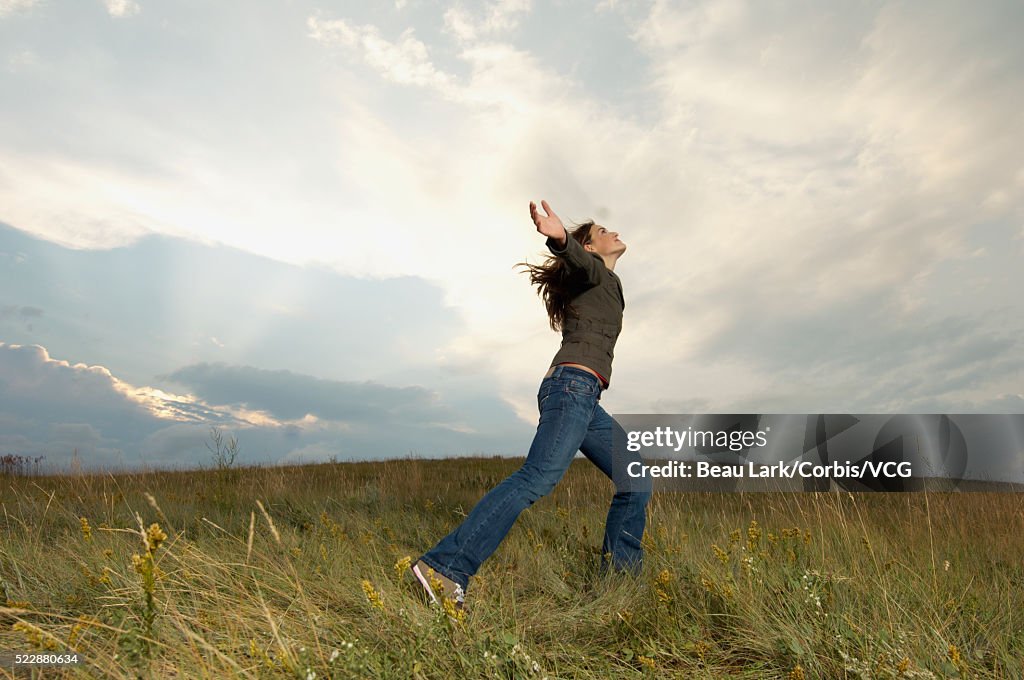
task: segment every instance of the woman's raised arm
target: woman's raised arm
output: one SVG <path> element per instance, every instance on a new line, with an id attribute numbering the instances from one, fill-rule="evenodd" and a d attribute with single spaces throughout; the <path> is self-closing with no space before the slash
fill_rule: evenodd
<path id="1" fill-rule="evenodd" d="M 530 203 L 531 216 L 536 226 L 538 232 L 548 237 L 546 244 L 551 252 L 565 261 L 570 268 L 584 271 L 589 282 L 595 285 L 600 282 L 605 265 L 600 258 L 585 250 L 579 242 L 569 236 L 560 219 L 543 199 L 541 203 L 546 215 L 540 215 L 534 203 Z"/>
<path id="2" fill-rule="evenodd" d="M 545 200 L 541 200 L 541 205 L 546 214 L 542 215 L 538 212 L 536 204 L 530 201 L 530 210 L 531 218 L 536 226 L 539 233 L 556 241 L 557 246 L 560 248 L 564 247 L 568 235 L 560 219 L 549 206 Z"/>

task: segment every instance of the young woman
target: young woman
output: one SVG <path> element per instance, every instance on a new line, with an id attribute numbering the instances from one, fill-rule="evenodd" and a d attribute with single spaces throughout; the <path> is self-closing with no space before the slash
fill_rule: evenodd
<path id="1" fill-rule="evenodd" d="M 485 495 L 461 524 L 413 564 L 412 571 L 433 603 L 449 597 L 461 609 L 469 580 L 505 537 L 521 512 L 553 489 L 579 450 L 610 478 L 622 480 L 622 471 L 634 457 L 622 450 L 613 454 L 613 431 L 622 429 L 598 403 L 611 378 L 614 345 L 622 328 L 622 313 L 625 306 L 621 284 L 613 268 L 627 247 L 615 233 L 588 220 L 570 234 L 545 200 L 541 202 L 544 216 L 531 201 L 530 215 L 552 254 L 542 266 L 525 264 L 546 305 L 551 327 L 562 332 L 562 343 L 541 383 L 537 397 L 541 419 L 524 465 Z M 642 540 L 651 485 L 631 483 L 628 488 L 618 485 L 608 513 L 602 551 L 602 570 L 607 569 L 609 555 L 613 569 L 637 573 L 642 561 Z"/>

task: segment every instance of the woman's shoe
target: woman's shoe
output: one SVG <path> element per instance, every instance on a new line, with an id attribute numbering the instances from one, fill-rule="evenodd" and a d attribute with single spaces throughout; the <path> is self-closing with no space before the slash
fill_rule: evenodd
<path id="1" fill-rule="evenodd" d="M 421 560 L 419 560 L 412 566 L 411 570 L 429 598 L 431 603 L 443 606 L 443 599 L 450 600 L 457 611 L 466 611 L 464 590 L 461 585 L 439 573 Z"/>

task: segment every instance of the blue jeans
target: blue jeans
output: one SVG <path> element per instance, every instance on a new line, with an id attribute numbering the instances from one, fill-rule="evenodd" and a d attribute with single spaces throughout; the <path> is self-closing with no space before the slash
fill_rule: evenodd
<path id="1" fill-rule="evenodd" d="M 599 379 L 591 373 L 575 367 L 559 365 L 551 376 L 543 379 L 537 396 L 540 419 L 535 436 L 523 466 L 496 486 L 481 499 L 462 523 L 419 559 L 467 590 L 469 579 L 498 547 L 522 511 L 553 490 L 579 450 L 607 476 L 613 480 L 613 468 L 627 465 L 632 460 L 641 460 L 638 454 L 618 454 L 613 458 L 613 427 L 621 432 L 621 427 L 600 405 L 601 387 Z M 646 508 L 651 492 L 649 483 L 614 493 L 607 517 L 602 549 L 601 571 L 608 569 L 607 556 L 611 555 L 611 565 L 617 570 L 638 573 L 642 562 L 641 540 L 646 522 Z"/>

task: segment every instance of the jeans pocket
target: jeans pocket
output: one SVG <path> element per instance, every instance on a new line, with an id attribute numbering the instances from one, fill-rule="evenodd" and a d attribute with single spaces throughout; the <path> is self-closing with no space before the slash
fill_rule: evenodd
<path id="1" fill-rule="evenodd" d="M 538 410 L 543 410 L 544 404 L 557 391 L 551 383 L 544 385 L 543 384 L 537 395 Z"/>
<path id="2" fill-rule="evenodd" d="M 565 385 L 565 391 L 584 396 L 596 396 L 599 389 L 596 383 L 596 377 L 594 381 L 582 379 L 572 378 Z"/>

